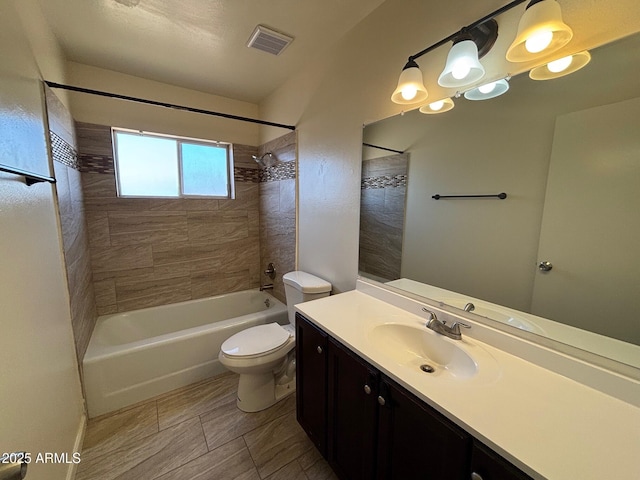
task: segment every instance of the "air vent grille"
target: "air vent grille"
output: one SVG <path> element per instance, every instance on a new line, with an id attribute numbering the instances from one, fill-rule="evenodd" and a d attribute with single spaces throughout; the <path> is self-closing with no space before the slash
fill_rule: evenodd
<path id="1" fill-rule="evenodd" d="M 258 25 L 252 34 L 247 44 L 248 47 L 257 49 L 275 55 L 279 55 L 293 40 L 293 38 L 260 25 Z"/>

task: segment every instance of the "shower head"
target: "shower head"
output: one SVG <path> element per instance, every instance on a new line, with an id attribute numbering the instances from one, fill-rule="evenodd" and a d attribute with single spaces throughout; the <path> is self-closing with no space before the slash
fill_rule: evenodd
<path id="1" fill-rule="evenodd" d="M 270 152 L 267 152 L 260 157 L 253 155 L 252 158 L 263 168 L 271 167 L 272 166 L 278 161 L 274 154 Z"/>

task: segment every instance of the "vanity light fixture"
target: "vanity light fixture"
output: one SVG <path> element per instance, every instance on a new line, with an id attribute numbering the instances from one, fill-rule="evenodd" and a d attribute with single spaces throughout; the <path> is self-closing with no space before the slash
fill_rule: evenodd
<path id="1" fill-rule="evenodd" d="M 568 43 L 573 35 L 571 28 L 563 22 L 561 9 L 556 0 L 531 0 L 520 20 L 516 37 L 506 53 L 506 59 L 512 62 L 522 62 L 531 60 L 541 55 L 546 55 L 559 49 Z"/>
<path id="2" fill-rule="evenodd" d="M 454 87 L 468 85 L 478 81 L 484 76 L 484 69 L 478 60 L 492 47 L 497 37 L 497 23 L 493 18 L 528 0 L 513 0 L 513 1 L 432 45 L 409 57 L 402 71 L 396 88 L 391 97 L 392 102 L 399 104 L 410 104 L 422 102 L 428 97 L 427 89 L 424 85 L 423 75 L 416 60 L 434 49 L 453 41 L 454 44 L 449 55 L 445 69 L 440 76 L 439 81 L 441 86 L 453 85 Z M 462 54 L 473 50 L 474 45 L 478 50 L 476 59 L 473 51 L 469 57 Z M 461 55 L 465 58 L 470 59 L 468 63 L 458 64 Z"/>
<path id="3" fill-rule="evenodd" d="M 438 85 L 445 87 L 461 87 L 475 83 L 485 75 L 485 70 L 479 60 L 489 51 L 496 41 L 498 33 L 498 25 L 495 19 L 491 19 L 471 29 L 463 29 L 461 34 L 456 37 L 452 47 L 448 54 L 445 66 L 438 79 Z"/>
<path id="4" fill-rule="evenodd" d="M 468 91 L 464 93 L 464 97 L 469 100 L 484 100 L 494 98 L 506 93 L 509 89 L 508 77 L 487 83 Z"/>
<path id="5" fill-rule="evenodd" d="M 427 114 L 438 114 L 443 113 L 449 111 L 454 108 L 454 101 L 450 98 L 446 98 L 423 106 L 418 110 L 422 113 Z"/>
<path id="6" fill-rule="evenodd" d="M 424 85 L 422 72 L 414 59 L 410 58 L 404 67 L 399 79 L 397 87 L 391 98 L 394 103 L 401 104 L 409 104 L 424 101 L 428 97 L 428 93 Z"/>
<path id="7" fill-rule="evenodd" d="M 516 62 L 528 61 L 535 58 L 541 54 L 546 55 L 560 48 L 570 41 L 573 35 L 572 30 L 563 21 L 559 4 L 554 0 L 513 0 L 513 1 L 432 45 L 409 57 L 400 76 L 397 87 L 390 98 L 393 102 L 406 105 L 425 101 L 428 96 L 421 70 L 416 60 L 427 53 L 449 42 L 454 42 L 448 55 L 445 67 L 438 79 L 438 85 L 447 88 L 462 87 L 476 83 L 483 78 L 485 71 L 479 59 L 491 49 L 497 39 L 498 27 L 495 17 L 525 2 L 530 1 L 520 20 L 517 35 L 506 54 L 507 61 Z M 500 95 L 508 90 L 508 83 L 505 81 L 496 83 Z M 492 98 L 486 95 L 482 98 Z"/>
<path id="8" fill-rule="evenodd" d="M 529 73 L 529 77 L 534 80 L 546 80 L 558 78 L 572 73 L 586 66 L 591 61 L 591 56 L 589 52 L 585 50 L 547 63 L 547 64 L 533 68 Z"/>

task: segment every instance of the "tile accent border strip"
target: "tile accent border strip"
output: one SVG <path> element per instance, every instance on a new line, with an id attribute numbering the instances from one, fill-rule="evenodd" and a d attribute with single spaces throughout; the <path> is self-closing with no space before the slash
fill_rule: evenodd
<path id="1" fill-rule="evenodd" d="M 361 185 L 361 189 L 378 189 L 391 187 L 393 188 L 406 186 L 407 182 L 407 175 L 382 175 L 384 176 L 372 177 L 366 177 L 362 179 Z"/>
<path id="2" fill-rule="evenodd" d="M 79 153 L 80 171 L 86 173 L 115 174 L 115 171 L 113 157 L 109 155 L 99 155 L 85 154 Z"/>
<path id="3" fill-rule="evenodd" d="M 264 170 L 260 170 L 261 173 L 260 178 L 260 182 L 263 183 L 283 180 L 292 179 L 296 179 L 296 166 L 294 161 L 290 161 L 288 162 L 282 162 L 274 166 L 265 168 Z"/>
<path id="4" fill-rule="evenodd" d="M 250 168 L 234 166 L 234 178 L 236 182 L 249 183 L 260 183 L 261 171 L 256 168 Z"/>
<path id="5" fill-rule="evenodd" d="M 53 131 L 49 131 L 53 160 L 65 165 L 76 170 L 80 170 L 80 161 L 76 149 Z"/>

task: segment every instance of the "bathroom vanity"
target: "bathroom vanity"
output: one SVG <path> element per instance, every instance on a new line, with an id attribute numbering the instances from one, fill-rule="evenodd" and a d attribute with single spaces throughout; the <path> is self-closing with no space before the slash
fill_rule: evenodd
<path id="1" fill-rule="evenodd" d="M 341 479 L 397 478 L 466 479 L 480 480 L 640 478 L 640 467 L 634 456 L 640 446 L 640 408 L 631 399 L 640 399 L 639 382 L 618 377 L 613 381 L 599 369 L 596 376 L 602 390 L 567 377 L 569 371 L 581 379 L 593 367 L 532 344 L 491 328 L 382 288 L 371 282 L 359 280 L 357 290 L 297 306 L 296 325 L 297 397 L 298 421 Z M 449 324 L 460 319 L 471 326 L 459 341 L 446 338 L 426 328 L 427 308 Z"/>

